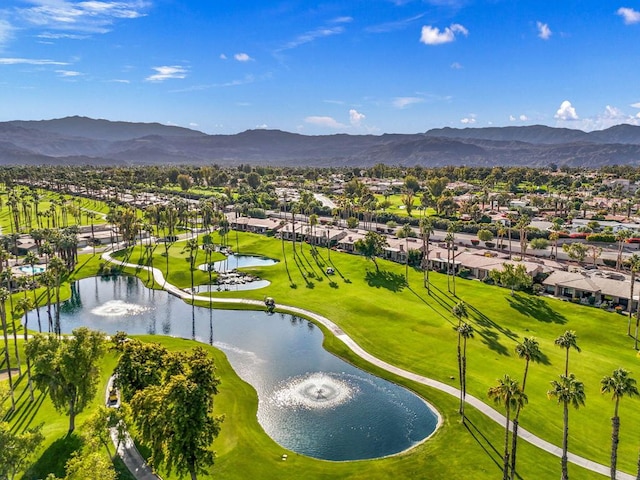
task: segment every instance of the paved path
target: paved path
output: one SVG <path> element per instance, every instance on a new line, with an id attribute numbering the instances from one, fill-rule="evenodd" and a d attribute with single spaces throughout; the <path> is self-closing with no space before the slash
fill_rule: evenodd
<path id="1" fill-rule="evenodd" d="M 309 318 L 323 325 L 360 357 L 370 363 L 399 376 L 439 390 L 459 398 L 460 391 L 456 388 L 436 380 L 397 367 L 375 357 L 363 349 L 337 325 L 327 318 L 311 311 L 297 307 L 277 304 L 279 310 Z M 172 294 L 186 300 L 193 300 L 207 302 L 211 301 L 217 304 L 246 304 L 264 308 L 264 302 L 258 300 L 230 298 L 213 298 L 191 294 L 167 282 L 159 269 L 153 267 L 152 272 L 156 283 Z M 518 430 L 518 437 L 557 457 L 562 457 L 562 448 L 538 437 L 520 426 Z M 497 423 L 504 426 L 506 417 L 473 395 L 466 394 L 466 403 L 472 406 Z M 569 453 L 568 460 L 572 463 L 594 472 L 608 476 L 610 475 L 610 467 L 577 455 Z M 150 267 L 132 264 L 113 259 L 109 252 L 104 252 L 101 257 L 106 260 L 122 266 L 139 269 L 150 270 Z M 617 480 L 635 480 L 636 476 L 617 471 Z"/>
<path id="2" fill-rule="evenodd" d="M 128 433 L 125 433 L 125 437 L 123 441 L 119 443 L 117 428 L 114 427 L 110 429 L 110 435 L 112 442 L 115 447 L 117 452 L 131 473 L 139 480 L 162 480 L 152 470 L 139 452 L 132 439 Z M 115 377 L 111 376 L 107 384 L 105 395 L 105 404 L 109 407 L 109 395 Z M 119 401 L 116 407 L 119 406 Z"/>

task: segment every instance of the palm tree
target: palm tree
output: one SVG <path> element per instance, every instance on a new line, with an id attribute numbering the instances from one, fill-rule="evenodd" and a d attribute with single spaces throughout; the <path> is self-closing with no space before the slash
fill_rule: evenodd
<path id="1" fill-rule="evenodd" d="M 640 255 L 634 253 L 629 259 L 629 264 L 631 276 L 630 289 L 630 297 L 628 310 L 628 314 L 629 318 L 627 335 L 631 336 L 630 335 L 631 320 L 633 315 L 633 302 L 635 282 L 637 272 L 640 271 Z M 640 301 L 636 306 L 636 312 L 640 307 Z M 637 332 L 636 335 L 637 338 Z"/>
<path id="2" fill-rule="evenodd" d="M 194 294 L 194 266 L 196 261 L 197 255 L 199 249 L 198 242 L 198 238 L 196 237 L 194 238 L 188 239 L 185 248 L 189 255 L 190 267 L 191 289 L 192 297 L 192 301 Z"/>
<path id="3" fill-rule="evenodd" d="M 577 336 L 575 332 L 571 330 L 567 330 L 560 336 L 555 339 L 554 344 L 562 348 L 566 349 L 565 372 L 564 376 L 568 376 L 569 350 L 572 348 L 579 352 L 581 351 L 580 347 L 577 344 Z"/>
<path id="4" fill-rule="evenodd" d="M 8 289 L 0 286 L 0 321 L 2 322 L 2 326 L 4 338 L 4 352 L 5 362 L 7 369 L 11 399 L 11 411 L 15 411 L 15 400 L 13 382 L 13 373 L 10 362 L 9 348 L 8 329 L 6 318 L 6 307 L 5 303 L 9 295 Z"/>
<path id="5" fill-rule="evenodd" d="M 55 309 L 55 316 L 54 331 L 57 335 L 61 335 L 60 326 L 60 290 L 63 276 L 68 272 L 64 261 L 58 256 L 51 257 L 49 264 L 49 269 L 52 273 L 54 279 L 56 308 Z"/>
<path id="6" fill-rule="evenodd" d="M 558 403 L 563 405 L 563 433 L 561 465 L 562 469 L 562 480 L 568 480 L 567 458 L 568 446 L 568 419 L 569 405 L 571 405 L 576 409 L 585 404 L 586 397 L 583 383 L 577 380 L 574 374 L 572 373 L 568 375 L 560 375 L 560 380 L 553 380 L 551 384 L 553 388 L 546 393 L 549 398 L 556 398 Z"/>
<path id="7" fill-rule="evenodd" d="M 13 290 L 12 292 L 14 277 L 11 269 L 4 269 L 0 274 L 0 278 L 2 283 L 6 284 L 7 289 L 8 293 L 8 297 L 10 306 L 10 310 L 12 313 L 14 309 L 13 296 Z M 22 365 L 20 359 L 18 346 L 17 333 L 15 319 L 12 314 L 11 317 L 12 327 L 13 333 L 15 354 L 19 372 L 19 374 L 22 374 Z"/>
<path id="8" fill-rule="evenodd" d="M 466 360 L 467 340 L 474 337 L 474 332 L 473 327 L 465 322 L 461 322 L 463 323 L 458 327 L 458 331 L 459 337 L 462 337 L 463 341 L 461 368 L 461 415 L 463 422 L 465 418 L 464 414 L 464 410 L 466 394 Z"/>
<path id="9" fill-rule="evenodd" d="M 532 361 L 538 363 L 542 358 L 542 354 L 539 349 L 539 342 L 533 337 L 529 338 L 525 337 L 522 343 L 518 344 L 515 349 L 518 358 L 522 358 L 525 359 L 525 366 L 522 383 L 522 392 L 525 393 L 526 382 L 528 374 L 529 363 Z M 521 406 L 518 406 L 515 413 L 513 421 L 513 432 L 511 454 L 511 479 L 514 480 L 516 471 L 516 459 L 519 418 L 521 410 Z"/>
<path id="10" fill-rule="evenodd" d="M 531 222 L 531 221 L 528 215 L 521 216 L 516 225 L 519 231 L 519 236 L 521 251 L 521 255 L 523 259 L 525 256 L 528 244 L 527 239 L 527 228 Z"/>
<path id="11" fill-rule="evenodd" d="M 32 309 L 34 305 L 31 299 L 25 296 L 17 300 L 16 305 L 17 309 L 23 313 L 24 317 L 24 327 L 23 329 L 25 346 L 28 340 L 28 312 Z M 31 376 L 31 371 L 30 360 L 28 356 L 26 356 L 27 373 L 30 396 L 32 402 L 34 401 L 33 388 Z"/>
<path id="12" fill-rule="evenodd" d="M 617 232 L 615 239 L 618 244 L 618 248 L 616 264 L 616 270 L 620 270 L 622 267 L 622 254 L 624 245 L 627 239 L 630 238 L 632 233 L 631 230 L 625 229 Z"/>
<path id="13" fill-rule="evenodd" d="M 35 266 L 39 259 L 37 255 L 30 251 L 24 256 L 23 262 L 24 264 L 28 264 L 31 268 L 31 274 L 33 297 L 33 303 L 37 308 L 37 295 L 36 288 L 37 286 L 35 274 Z M 42 330 L 41 325 L 40 313 L 39 309 L 36 308 L 39 331 L 41 334 Z"/>
<path id="14" fill-rule="evenodd" d="M 423 241 L 423 248 L 424 262 L 423 266 L 424 278 L 423 276 L 424 285 L 427 289 L 430 295 L 429 272 L 429 242 L 430 236 L 433 232 L 433 225 L 431 221 L 428 217 L 425 217 L 420 220 L 419 228 L 420 226 L 420 231 Z"/>
<path id="15" fill-rule="evenodd" d="M 402 235 L 404 236 L 405 240 L 405 278 L 408 284 L 408 273 L 409 257 L 408 240 L 412 232 L 411 227 L 409 223 L 405 223 L 401 228 Z"/>
<path id="16" fill-rule="evenodd" d="M 463 382 L 462 354 L 461 343 L 462 334 L 461 330 L 462 324 L 462 318 L 468 318 L 468 314 L 466 305 L 462 300 L 452 308 L 452 313 L 458 320 L 458 325 L 456 328 L 458 335 L 457 354 L 459 374 L 460 392 L 460 401 L 459 412 L 463 421 L 464 421 L 464 411 Z"/>
<path id="17" fill-rule="evenodd" d="M 619 441 L 619 435 L 620 421 L 618 413 L 619 403 L 621 398 L 626 396 L 631 397 L 638 396 L 639 392 L 636 386 L 636 380 L 629 376 L 629 372 L 623 368 L 617 368 L 611 376 L 605 376 L 601 381 L 601 393 L 611 393 L 614 403 L 614 414 L 612 418 L 612 441 L 610 473 L 612 480 L 616 479 L 617 450 Z"/>
<path id="18" fill-rule="evenodd" d="M 518 409 L 528 402 L 528 399 L 518 384 L 516 380 L 511 379 L 509 375 L 505 374 L 502 379 L 498 379 L 497 385 L 489 389 L 488 394 L 489 398 L 493 400 L 498 405 L 504 405 L 506 421 L 505 424 L 505 442 L 503 462 L 503 480 L 508 480 L 509 476 L 509 434 L 510 418 L 511 412 L 514 408 Z"/>

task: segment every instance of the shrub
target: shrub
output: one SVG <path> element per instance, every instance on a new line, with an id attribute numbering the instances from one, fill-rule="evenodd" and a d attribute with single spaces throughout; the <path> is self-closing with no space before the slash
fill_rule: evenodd
<path id="1" fill-rule="evenodd" d="M 530 244 L 533 249 L 538 249 L 542 250 L 546 249 L 549 245 L 549 241 L 543 238 L 536 238 L 532 240 L 531 240 Z"/>
<path id="2" fill-rule="evenodd" d="M 611 234 L 603 233 L 595 233 L 587 235 L 586 240 L 590 242 L 594 242 L 613 243 L 616 241 L 615 235 Z"/>

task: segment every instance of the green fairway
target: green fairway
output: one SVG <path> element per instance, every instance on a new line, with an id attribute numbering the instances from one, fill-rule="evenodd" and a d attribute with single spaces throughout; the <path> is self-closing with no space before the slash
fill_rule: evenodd
<path id="1" fill-rule="evenodd" d="M 106 223 L 104 217 L 109 211 L 109 207 L 105 202 L 88 198 L 57 193 L 48 190 L 38 189 L 31 190 L 24 187 L 17 188 L 0 192 L 0 229 L 3 234 L 15 233 L 15 221 L 17 217 L 21 232 L 29 232 L 33 229 L 52 228 L 58 228 L 75 225 L 97 225 Z"/>
<path id="2" fill-rule="evenodd" d="M 456 279 L 457 299 L 447 292 L 446 276 L 432 273 L 433 292 L 429 296 L 422 282 L 422 273 L 410 270 L 409 285 L 404 282 L 404 266 L 382 261 L 379 274 L 365 258 L 333 252 L 320 248 L 315 259 L 307 244 L 297 243 L 295 256 L 292 243 L 282 242 L 257 235 L 239 234 L 239 252 L 266 255 L 281 261 L 275 266 L 246 269 L 272 282 L 268 288 L 253 291 L 216 293 L 215 296 L 263 299 L 266 294 L 275 298 L 276 302 L 304 307 L 324 315 L 333 320 L 369 352 L 392 364 L 457 386 L 456 337 L 451 307 L 461 299 L 467 303 L 476 335 L 468 344 L 468 392 L 488 402 L 487 391 L 505 372 L 520 380 L 525 363 L 515 357 L 514 348 L 525 336 L 537 336 L 544 354 L 544 363 L 531 366 L 527 388 L 529 402 L 521 416 L 521 426 L 560 446 L 562 430 L 562 408 L 545 397 L 550 384 L 563 371 L 564 351 L 553 345 L 555 338 L 568 329 L 576 330 L 582 353 L 571 352 L 570 368 L 585 385 L 587 394 L 586 406 L 570 414 L 570 450 L 604 464 L 608 463 L 610 438 L 610 417 L 613 411 L 612 400 L 599 394 L 599 380 L 620 366 L 636 372 L 638 359 L 631 339 L 626 336 L 626 317 L 557 300 L 517 293 L 511 297 L 509 290 L 485 285 L 477 281 Z M 633 426 L 639 418 L 634 399 L 621 401 L 621 435 L 619 468 L 631 472 L 635 470 L 637 443 Z M 326 265 L 333 265 L 336 275 L 326 275 Z M 179 286 L 189 286 L 184 280 Z"/>
<path id="3" fill-rule="evenodd" d="M 606 465 L 609 455 L 613 401 L 599 393 L 600 379 L 621 365 L 638 377 L 637 358 L 632 339 L 626 336 L 627 319 L 621 315 L 550 299 L 526 295 L 468 280 L 456 279 L 457 298 L 448 292 L 446 276 L 432 273 L 432 295 L 423 287 L 422 272 L 410 270 L 408 285 L 404 277 L 404 266 L 379 260 L 380 272 L 364 258 L 319 248 L 315 256 L 307 244 L 296 243 L 296 254 L 291 243 L 257 235 L 239 233 L 237 246 L 232 232 L 233 248 L 241 253 L 266 255 L 280 261 L 274 266 L 246 269 L 272 283 L 268 288 L 251 291 L 218 293 L 214 296 L 263 299 L 265 295 L 275 297 L 276 303 L 303 307 L 329 317 L 371 354 L 402 368 L 457 386 L 456 336 L 451 308 L 460 300 L 465 300 L 476 335 L 468 344 L 468 392 L 488 403 L 487 391 L 505 372 L 520 380 L 525 364 L 515 356 L 514 346 L 526 336 L 537 336 L 545 361 L 530 366 L 527 388 L 529 402 L 519 419 L 522 427 L 559 446 L 562 439 L 562 407 L 545 397 L 551 381 L 564 369 L 564 351 L 553 345 L 554 339 L 567 329 L 576 330 L 582 353 L 571 351 L 570 370 L 586 385 L 586 406 L 570 412 L 570 451 Z M 214 350 L 223 382 L 217 400 L 217 411 L 226 415 L 221 434 L 214 446 L 220 456 L 210 478 L 349 478 L 466 478 L 491 479 L 500 477 L 504 428 L 487 419 L 469 406 L 466 411 L 470 421 L 468 429 L 459 422 L 456 398 L 395 377 L 370 366 L 350 353 L 342 343 L 325 332 L 325 343 L 331 351 L 375 373 L 412 388 L 439 409 L 445 423 L 431 440 L 400 456 L 372 461 L 337 463 L 313 460 L 290 452 L 286 463 L 280 459 L 285 451 L 266 436 L 256 421 L 257 398 L 254 390 L 236 377 L 221 354 Z M 631 473 L 636 469 L 638 441 L 634 427 L 640 419 L 635 399 L 622 399 L 620 412 L 621 428 L 618 468 Z M 522 478 L 556 478 L 560 472 L 560 460 L 520 440 L 518 452 L 518 470 Z M 190 286 L 189 264 L 183 241 L 175 243 L 169 251 L 169 280 L 184 288 Z M 80 257 L 80 277 L 94 273 L 99 261 L 93 256 Z M 155 249 L 153 265 L 165 270 L 164 245 Z M 573 478 L 603 478 L 570 464 Z M 143 254 L 137 246 L 122 257 L 135 264 Z M 182 348 L 189 343 L 155 336 L 155 340 Z M 208 282 L 208 274 L 198 271 L 194 283 Z M 335 275 L 326 274 L 327 266 L 334 268 Z M 204 254 L 200 252 L 197 263 L 204 263 Z M 147 272 L 139 271 L 139 276 L 146 281 Z"/>

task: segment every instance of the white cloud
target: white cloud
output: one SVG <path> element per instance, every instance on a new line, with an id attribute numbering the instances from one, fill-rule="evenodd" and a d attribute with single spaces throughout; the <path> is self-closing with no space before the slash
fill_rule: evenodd
<path id="1" fill-rule="evenodd" d="M 154 82 L 161 82 L 168 79 L 183 79 L 186 77 L 187 71 L 184 67 L 180 66 L 161 66 L 152 68 L 158 73 L 151 75 L 144 80 Z"/>
<path id="2" fill-rule="evenodd" d="M 450 66 L 450 68 L 455 69 L 461 69 L 464 67 L 458 62 L 453 62 Z"/>
<path id="3" fill-rule="evenodd" d="M 87 35 L 72 34 L 64 33 L 59 33 L 45 32 L 37 35 L 38 38 L 49 39 L 74 39 L 78 40 L 90 38 Z"/>
<path id="4" fill-rule="evenodd" d="M 617 125 L 623 124 L 640 125 L 640 114 L 637 115 L 627 114 L 620 109 L 614 106 L 606 105 L 603 112 L 591 117 L 587 117 L 578 119 L 574 119 L 571 123 L 571 128 L 578 128 L 585 131 L 602 130 Z M 562 126 L 563 122 L 557 122 Z"/>
<path id="5" fill-rule="evenodd" d="M 75 77 L 83 75 L 82 73 L 76 71 L 66 70 L 56 70 L 56 74 L 57 73 L 62 77 L 70 78 L 71 77 Z"/>
<path id="6" fill-rule="evenodd" d="M 476 122 L 476 115 L 472 113 L 468 115 L 470 116 L 461 119 L 460 122 L 464 124 L 475 124 Z"/>
<path id="7" fill-rule="evenodd" d="M 125 79 L 114 79 L 109 81 L 109 82 L 114 83 L 130 84 L 130 81 Z"/>
<path id="8" fill-rule="evenodd" d="M 68 0 L 31 0 L 32 7 L 17 9 L 19 16 L 31 24 L 56 30 L 85 32 L 90 33 L 105 33 L 110 31 L 110 27 L 116 20 L 125 19 L 134 19 L 145 15 L 144 11 L 152 4 L 146 0 L 112 1 L 96 1 L 92 0 L 76 2 Z"/>
<path id="9" fill-rule="evenodd" d="M 189 125 L 191 127 L 196 127 L 200 126 L 198 124 L 194 122 L 190 122 Z"/>
<path id="10" fill-rule="evenodd" d="M 252 60 L 252 58 L 246 53 L 242 53 L 242 52 L 234 55 L 234 59 L 240 62 L 246 62 Z"/>
<path id="11" fill-rule="evenodd" d="M 349 112 L 350 121 L 351 125 L 356 127 L 360 126 L 361 122 L 367 117 L 365 115 L 361 113 L 354 109 L 350 109 Z"/>
<path id="12" fill-rule="evenodd" d="M 544 40 L 548 40 L 551 36 L 552 32 L 549 27 L 548 24 L 537 21 L 538 37 Z"/>
<path id="13" fill-rule="evenodd" d="M 219 58 L 222 60 L 227 60 L 227 56 L 223 53 L 221 54 L 220 54 Z"/>
<path id="14" fill-rule="evenodd" d="M 366 28 L 365 31 L 372 33 L 384 33 L 391 32 L 404 29 L 424 16 L 426 14 L 420 14 L 404 19 L 380 24 L 371 26 Z"/>
<path id="15" fill-rule="evenodd" d="M 19 64 L 36 65 L 61 65 L 59 66 L 69 65 L 69 63 L 45 59 L 38 59 L 16 58 L 8 58 L 0 58 L 0 65 L 15 65 Z"/>
<path id="16" fill-rule="evenodd" d="M 509 118 L 510 121 L 512 122 L 516 121 L 516 117 L 512 115 L 510 115 Z"/>
<path id="17" fill-rule="evenodd" d="M 280 52 L 296 48 L 305 44 L 312 42 L 317 39 L 340 34 L 344 33 L 345 30 L 343 26 L 337 25 L 338 26 L 323 27 L 303 33 L 280 48 L 275 51 Z"/>
<path id="18" fill-rule="evenodd" d="M 268 129 L 268 125 L 266 124 L 260 124 L 255 126 L 255 129 L 261 130 L 265 130 Z"/>
<path id="19" fill-rule="evenodd" d="M 13 35 L 14 27 L 10 23 L 5 20 L 0 20 L 0 46 L 6 43 L 11 39 Z"/>
<path id="20" fill-rule="evenodd" d="M 640 108 L 640 102 L 637 102 L 630 105 L 630 106 L 634 108 Z"/>
<path id="21" fill-rule="evenodd" d="M 414 104 L 422 103 L 425 101 L 424 98 L 418 97 L 396 97 L 392 103 L 395 108 L 402 109 Z"/>
<path id="22" fill-rule="evenodd" d="M 519 120 L 522 121 L 528 121 L 529 119 L 525 114 L 521 114 L 519 117 Z"/>
<path id="23" fill-rule="evenodd" d="M 309 116 L 304 119 L 305 123 L 306 123 L 318 126 L 323 127 L 338 129 L 346 127 L 347 126 L 338 122 L 334 118 L 327 116 Z"/>
<path id="24" fill-rule="evenodd" d="M 617 10 L 617 14 L 623 17 L 625 24 L 634 24 L 640 22 L 640 12 L 633 9 L 633 8 L 622 7 Z"/>
<path id="25" fill-rule="evenodd" d="M 427 26 L 422 26 L 420 41 L 421 42 L 427 45 L 436 45 L 453 42 L 456 38 L 456 34 L 468 35 L 468 30 L 463 26 L 459 24 L 453 24 L 449 27 L 446 27 L 442 32 L 438 27 Z"/>
<path id="26" fill-rule="evenodd" d="M 574 107 L 572 105 L 570 101 L 566 100 L 562 102 L 560 107 L 555 114 L 554 118 L 561 120 L 578 120 L 579 118 Z"/>

